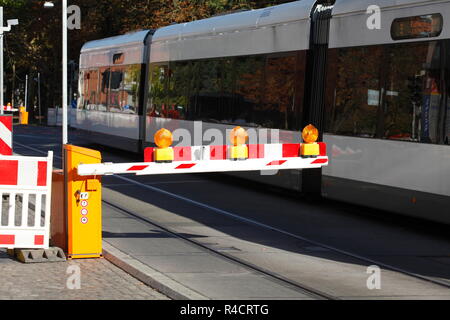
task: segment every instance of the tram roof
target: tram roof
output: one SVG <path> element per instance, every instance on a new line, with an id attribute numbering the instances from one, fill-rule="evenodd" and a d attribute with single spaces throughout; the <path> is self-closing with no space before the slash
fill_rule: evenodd
<path id="1" fill-rule="evenodd" d="M 316 0 L 302 0 L 275 6 L 253 10 L 245 11 L 218 16 L 181 24 L 172 25 L 158 29 L 153 36 L 153 41 L 160 41 L 176 39 L 182 37 L 188 37 L 207 34 L 214 34 L 223 32 L 238 31 L 257 28 L 282 23 L 286 23 L 291 21 L 306 20 L 310 18 L 311 10 Z"/>
<path id="2" fill-rule="evenodd" d="M 102 39 L 86 42 L 81 49 L 81 53 L 93 50 L 99 50 L 108 49 L 116 47 L 131 46 L 140 45 L 144 45 L 145 41 L 147 37 L 151 30 L 142 30 L 138 31 L 129 33 L 121 35 Z"/>
<path id="3" fill-rule="evenodd" d="M 88 42 L 82 47 L 80 57 L 80 68 L 90 68 L 105 67 L 114 65 L 113 59 L 114 55 L 121 54 L 123 59 L 118 64 L 128 65 L 133 64 L 140 64 L 145 63 L 148 58 L 146 54 L 147 50 L 146 38 L 153 32 L 150 30 L 143 30 L 122 35 Z"/>
<path id="4" fill-rule="evenodd" d="M 316 1 L 312 0 L 302 0 L 265 8 L 228 14 L 176 25 L 172 25 L 158 29 L 152 37 L 151 61 L 169 61 L 219 57 L 245 55 L 287 51 L 304 50 L 309 48 L 310 20 L 311 11 Z"/>

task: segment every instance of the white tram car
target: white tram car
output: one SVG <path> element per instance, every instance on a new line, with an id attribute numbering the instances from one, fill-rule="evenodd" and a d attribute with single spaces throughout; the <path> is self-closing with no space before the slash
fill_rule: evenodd
<path id="1" fill-rule="evenodd" d="M 262 176 L 258 173 L 244 173 L 247 178 L 304 192 L 319 193 L 326 197 L 450 224 L 450 29 L 445 21 L 450 21 L 450 0 L 346 0 L 326 1 L 302 0 L 263 9 L 240 12 L 86 43 L 81 51 L 80 66 L 79 100 L 74 127 L 86 131 L 94 142 L 138 152 L 152 143 L 154 132 L 163 127 L 172 130 L 183 128 L 193 137 L 192 142 L 185 134 L 179 137 L 179 144 L 223 144 L 209 129 L 214 129 L 226 136 L 224 131 L 238 125 L 274 136 L 276 128 L 281 142 L 299 141 L 302 127 L 311 122 L 320 129 L 329 148 L 330 165 L 322 170 L 284 171 L 272 176 Z"/>

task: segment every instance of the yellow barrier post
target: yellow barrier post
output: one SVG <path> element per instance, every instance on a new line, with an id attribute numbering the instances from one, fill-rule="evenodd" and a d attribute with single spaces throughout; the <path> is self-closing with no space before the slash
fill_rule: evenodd
<path id="1" fill-rule="evenodd" d="M 98 151 L 71 145 L 64 145 L 66 178 L 62 184 L 63 172 L 55 172 L 53 177 L 54 183 L 51 232 L 52 244 L 61 248 L 67 253 L 68 258 L 72 259 L 87 258 L 97 258 L 102 256 L 102 232 L 101 189 L 101 177 L 88 176 L 82 177 L 77 174 L 77 168 L 80 163 L 87 164 L 101 163 L 101 155 Z M 57 196 L 61 194 L 62 192 L 63 196 Z"/>
<path id="2" fill-rule="evenodd" d="M 66 171 L 67 204 L 68 224 L 68 254 L 69 258 L 93 258 L 102 256 L 102 231 L 101 202 L 101 178 L 92 176 L 84 177 L 78 176 L 77 172 L 77 168 L 80 163 L 88 164 L 101 163 L 101 155 L 98 151 L 66 144 L 64 148 L 66 163 L 65 169 Z"/>
<path id="3" fill-rule="evenodd" d="M 19 109 L 19 123 L 22 125 L 28 125 L 28 111 L 27 113 L 25 107 L 21 106 Z"/>

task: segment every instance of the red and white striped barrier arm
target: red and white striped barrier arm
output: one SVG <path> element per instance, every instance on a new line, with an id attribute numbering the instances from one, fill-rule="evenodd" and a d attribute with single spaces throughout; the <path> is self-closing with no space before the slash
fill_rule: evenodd
<path id="1" fill-rule="evenodd" d="M 0 155 L 12 155 L 12 138 L 13 120 L 11 116 L 0 116 Z"/>
<path id="2" fill-rule="evenodd" d="M 53 153 L 49 152 L 48 158 L 32 157 L 0 156 L 0 199 L 2 199 L 0 211 L 0 248 L 49 248 L 49 243 L 52 169 Z"/>
<path id="3" fill-rule="evenodd" d="M 269 144 L 249 145 L 249 156 L 248 160 L 236 161 L 229 160 L 228 155 L 229 146 L 207 146 L 185 147 L 174 147 L 175 160 L 171 163 L 158 163 L 154 162 L 153 155 L 154 148 L 146 148 L 144 156 L 146 161 L 142 163 L 126 163 L 118 164 L 112 163 L 90 164 L 82 164 L 78 166 L 78 175 L 82 176 L 123 174 L 130 173 L 138 175 L 150 175 L 163 174 L 186 173 L 222 172 L 243 171 L 254 171 L 319 168 L 328 165 L 328 158 L 326 155 L 326 145 L 320 142 L 320 156 L 316 158 L 305 158 L 299 157 L 301 144 Z"/>

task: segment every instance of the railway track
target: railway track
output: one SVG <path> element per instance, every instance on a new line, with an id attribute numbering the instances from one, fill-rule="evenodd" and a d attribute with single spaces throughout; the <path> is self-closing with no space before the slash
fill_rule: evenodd
<path id="1" fill-rule="evenodd" d="M 259 267 L 255 265 L 222 252 L 210 248 L 197 241 L 189 238 L 158 223 L 140 215 L 132 212 L 116 204 L 106 201 L 102 202 L 127 215 L 140 220 L 169 234 L 175 237 L 183 240 L 200 248 L 205 251 L 226 259 L 246 268 L 269 277 L 276 281 L 278 281 L 312 298 L 322 300 L 340 300 L 338 298 L 305 285 L 291 280 L 281 275 Z"/>

